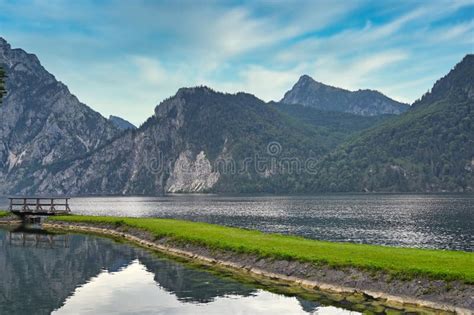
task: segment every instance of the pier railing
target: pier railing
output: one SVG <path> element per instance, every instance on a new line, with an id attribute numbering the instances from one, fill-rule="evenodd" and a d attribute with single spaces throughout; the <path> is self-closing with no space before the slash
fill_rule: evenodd
<path id="1" fill-rule="evenodd" d="M 10 203 L 9 207 L 9 211 L 16 214 L 23 215 L 47 215 L 66 214 L 71 212 L 69 205 L 69 198 L 51 198 L 37 197 L 29 198 L 23 197 L 19 198 L 17 197 L 9 198 Z"/>

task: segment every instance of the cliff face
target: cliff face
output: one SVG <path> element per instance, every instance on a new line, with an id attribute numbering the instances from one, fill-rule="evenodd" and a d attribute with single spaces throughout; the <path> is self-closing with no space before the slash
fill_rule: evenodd
<path id="1" fill-rule="evenodd" d="M 407 110 L 409 106 L 389 98 L 378 91 L 370 90 L 359 90 L 354 92 L 335 87 L 329 86 L 316 81 L 307 75 L 302 75 L 292 89 L 285 93 L 284 97 L 282 98 L 281 103 L 292 104 L 299 104 L 322 110 L 344 112 L 367 116 L 374 116 L 384 114 L 399 114 Z"/>
<path id="2" fill-rule="evenodd" d="M 183 109 L 184 103 L 177 94 L 176 97 L 164 102 L 156 112 L 140 129 L 128 131 L 107 145 L 84 157 L 71 162 L 60 163 L 40 170 L 33 176 L 38 179 L 36 191 L 42 193 L 50 192 L 60 194 L 66 193 L 75 194 L 95 194 L 99 193 L 112 194 L 159 194 L 165 192 L 168 178 L 173 173 L 173 181 L 169 186 L 178 187 L 184 191 L 192 191 L 191 187 L 202 187 L 194 191 L 199 191 L 207 187 L 198 181 L 200 177 L 205 181 L 206 174 L 199 172 L 193 172 L 194 169 L 174 170 L 175 160 L 180 166 L 191 167 L 197 155 L 186 149 L 186 144 L 180 136 L 179 132 L 184 123 Z M 187 177 L 186 182 L 182 178 L 181 173 L 185 173 Z M 186 157 L 187 161 L 184 166 L 181 161 Z M 177 191 L 176 187 L 172 191 Z"/>
<path id="3" fill-rule="evenodd" d="M 175 96 L 166 100 L 156 107 L 154 116 L 138 129 L 127 131 L 115 140 L 84 157 L 71 161 L 61 162 L 38 170 L 34 175 L 33 191 L 44 193 L 95 194 L 99 192 L 107 194 L 158 194 L 166 192 L 202 192 L 217 189 L 221 191 L 233 191 L 240 189 L 241 185 L 251 185 L 252 189 L 258 185 L 264 189 L 270 188 L 272 175 L 281 175 L 269 165 L 262 165 L 262 170 L 257 170 L 253 164 L 245 165 L 245 160 L 252 162 L 256 154 L 265 157 L 269 141 L 277 141 L 282 150 L 282 156 L 293 153 L 297 156 L 319 155 L 326 151 L 324 147 L 318 143 L 319 137 L 312 130 L 288 124 L 285 117 L 269 105 L 249 94 L 241 93 L 232 95 L 217 92 L 205 87 L 180 89 Z M 298 142 L 294 144 L 293 137 L 298 137 Z"/>
<path id="4" fill-rule="evenodd" d="M 99 114 L 80 102 L 76 97 L 69 92 L 68 88 L 43 68 L 36 56 L 19 49 L 12 49 L 4 39 L 0 38 L 0 64 L 6 72 L 7 76 L 6 85 L 7 93 L 0 107 L 0 193 L 18 192 L 28 190 L 29 181 L 28 174 L 35 170 L 88 153 L 103 145 L 119 134 L 119 130 Z"/>

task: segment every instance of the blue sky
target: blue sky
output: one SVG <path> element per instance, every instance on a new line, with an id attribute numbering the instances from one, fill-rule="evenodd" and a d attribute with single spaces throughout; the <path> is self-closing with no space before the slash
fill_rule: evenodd
<path id="1" fill-rule="evenodd" d="M 56 1 L 12 1 L 0 0 L 0 34 L 14 47 L 19 47 L 38 55 L 44 66 L 60 80 L 64 82 L 79 99 L 104 115 L 116 114 L 138 125 L 152 114 L 154 106 L 177 91 L 182 86 L 208 85 L 217 90 L 230 92 L 243 91 L 252 93 L 265 100 L 279 100 L 302 74 L 308 74 L 318 81 L 353 90 L 364 88 L 376 89 L 397 100 L 411 103 L 425 92 L 467 54 L 474 52 L 474 0 L 440 1 L 360 1 L 356 0 L 308 1 L 112 1 Z"/>

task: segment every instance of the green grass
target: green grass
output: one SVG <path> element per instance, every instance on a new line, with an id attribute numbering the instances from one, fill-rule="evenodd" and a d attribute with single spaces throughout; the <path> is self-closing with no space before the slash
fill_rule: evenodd
<path id="1" fill-rule="evenodd" d="M 296 260 L 339 267 L 351 266 L 367 270 L 381 270 L 399 278 L 411 279 L 420 275 L 434 279 L 455 280 L 461 280 L 467 283 L 474 283 L 474 253 L 458 251 L 430 250 L 344 243 L 330 242 L 312 240 L 299 237 L 264 233 L 257 231 L 233 228 L 216 225 L 169 219 L 143 218 L 127 218 L 84 216 L 72 215 L 53 217 L 49 220 L 90 223 L 107 223 L 117 226 L 124 225 L 145 230 L 152 233 L 156 238 L 169 237 L 174 240 L 194 243 L 217 249 L 256 254 L 265 257 L 272 257 L 280 259 Z"/>
<path id="2" fill-rule="evenodd" d="M 10 214 L 10 212 L 6 211 L 4 211 L 0 210 L 0 218 L 3 217 L 9 216 Z"/>

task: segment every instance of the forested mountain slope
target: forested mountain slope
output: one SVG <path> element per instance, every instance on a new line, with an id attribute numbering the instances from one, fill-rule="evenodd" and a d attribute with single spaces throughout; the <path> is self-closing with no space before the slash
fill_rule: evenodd
<path id="1" fill-rule="evenodd" d="M 373 116 L 365 116 L 342 112 L 321 110 L 314 108 L 297 104 L 289 104 L 270 102 L 270 105 L 274 106 L 276 109 L 301 123 L 303 123 L 311 127 L 319 129 L 321 132 L 325 131 L 331 140 L 331 144 L 335 146 L 342 143 L 345 140 L 364 130 L 371 128 L 397 116 L 388 114 Z"/>
<path id="2" fill-rule="evenodd" d="M 312 179 L 311 185 L 315 191 L 472 191 L 474 186 L 473 178 L 474 162 L 474 55 L 468 55 L 446 76 L 437 82 L 431 91 L 413 105 L 413 108 L 406 113 L 352 139 L 324 158 L 318 166 L 318 175 Z"/>

